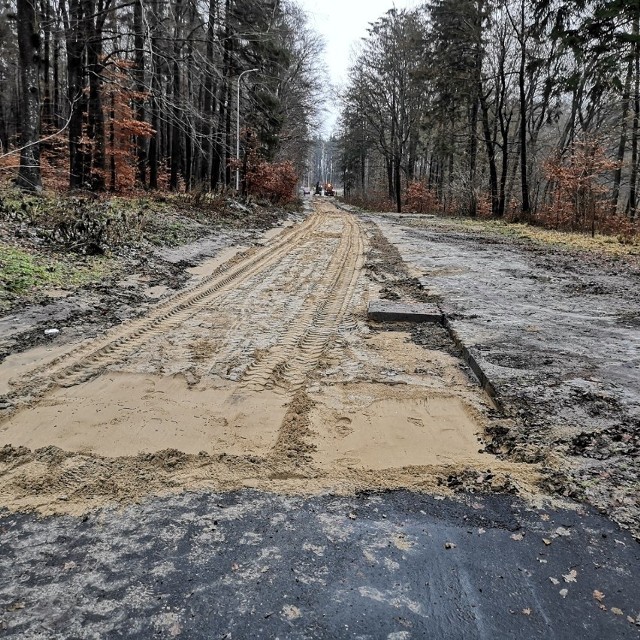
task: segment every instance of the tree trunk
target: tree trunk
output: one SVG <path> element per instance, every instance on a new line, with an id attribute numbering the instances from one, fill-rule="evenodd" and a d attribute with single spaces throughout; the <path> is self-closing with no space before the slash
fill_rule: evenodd
<path id="1" fill-rule="evenodd" d="M 89 78 L 88 125 L 87 134 L 91 144 L 91 158 L 90 181 L 91 188 L 96 191 L 104 191 L 106 183 L 105 122 L 102 94 L 102 76 L 103 70 L 102 55 L 103 27 L 106 14 L 104 12 L 106 8 L 100 0 L 96 9 L 95 0 L 85 0 L 86 5 L 85 12 L 87 23 L 87 70 Z"/>
<path id="2" fill-rule="evenodd" d="M 475 217 L 477 213 L 476 178 L 477 168 L 477 134 L 478 112 L 478 99 L 475 95 L 471 103 L 470 115 L 470 128 L 469 151 L 469 197 L 468 216 Z"/>
<path id="3" fill-rule="evenodd" d="M 110 114 L 109 135 L 109 142 L 111 150 L 110 157 L 110 190 L 114 193 L 117 189 L 117 171 L 116 160 L 115 137 L 115 95 L 112 91 L 111 96 Z"/>
<path id="4" fill-rule="evenodd" d="M 489 112 L 487 102 L 487 98 L 480 90 L 480 101 L 482 112 L 482 118 L 483 130 L 489 168 L 490 189 L 491 199 L 491 211 L 493 216 L 500 215 L 499 209 L 498 186 L 497 168 L 495 154 L 495 142 L 492 136 L 489 118 Z"/>
<path id="5" fill-rule="evenodd" d="M 41 7 L 42 22 L 44 39 L 43 64 L 43 91 L 42 120 L 43 130 L 48 132 L 53 125 L 53 112 L 51 82 L 51 27 L 52 13 L 50 0 L 42 0 Z"/>
<path id="6" fill-rule="evenodd" d="M 531 207 L 529 194 L 528 171 L 527 142 L 527 108 L 525 84 L 526 62 L 526 47 L 525 0 L 521 0 L 521 20 L 520 45 L 521 49 L 520 64 L 518 79 L 519 89 L 520 123 L 520 157 L 521 179 L 521 191 L 522 197 L 521 210 L 524 218 L 529 219 Z"/>
<path id="7" fill-rule="evenodd" d="M 401 180 L 401 158 L 398 154 L 394 160 L 394 177 L 395 191 L 396 209 L 398 213 L 402 213 Z"/>
<path id="8" fill-rule="evenodd" d="M 509 130 L 512 116 L 512 112 L 505 120 L 502 116 L 500 125 L 502 138 L 501 149 L 501 171 L 499 187 L 498 202 L 498 216 L 503 217 L 506 211 L 507 203 L 507 188 L 509 156 Z"/>
<path id="9" fill-rule="evenodd" d="M 209 0 L 206 55 L 207 66 L 204 70 L 204 88 L 203 121 L 201 130 L 202 138 L 202 159 L 200 177 L 203 186 L 211 187 L 212 181 L 212 125 L 216 109 L 215 96 L 217 88 L 214 80 L 215 68 L 215 30 L 218 4 L 216 0 Z"/>
<path id="10" fill-rule="evenodd" d="M 141 122 L 145 122 L 145 101 L 144 96 L 146 91 L 145 76 L 144 38 L 143 15 L 143 0 L 135 0 L 133 11 L 134 46 L 135 50 L 134 58 L 135 62 L 136 95 L 135 106 L 136 119 Z M 141 186 L 146 186 L 147 168 L 147 139 L 143 136 L 138 136 L 136 140 L 137 170 L 137 179 Z"/>
<path id="11" fill-rule="evenodd" d="M 620 138 L 616 158 L 619 166 L 615 169 L 611 205 L 611 214 L 616 216 L 618 206 L 622 176 L 622 166 L 625 158 L 628 126 L 628 117 L 630 108 L 631 94 L 631 84 L 634 66 L 632 56 L 628 64 L 622 98 L 622 108 Z"/>
<path id="12" fill-rule="evenodd" d="M 60 49 L 61 49 L 59 32 L 57 29 L 54 34 L 53 57 L 53 100 L 52 121 L 56 129 L 61 129 L 63 120 L 62 115 L 62 108 L 60 96 Z"/>
<path id="13" fill-rule="evenodd" d="M 222 181 L 226 185 L 226 175 L 225 162 L 227 157 L 225 146 L 226 138 L 223 138 L 227 113 L 231 109 L 230 97 L 232 69 L 232 40 L 230 16 L 231 10 L 231 0 L 225 0 L 225 13 L 224 17 L 225 25 L 224 29 L 221 33 L 222 46 L 223 50 L 222 81 L 220 82 L 218 102 L 218 120 L 215 135 L 215 142 L 212 166 L 212 186 L 215 190 Z"/>
<path id="14" fill-rule="evenodd" d="M 161 93 L 160 72 L 160 67 L 158 51 L 159 41 L 158 34 L 160 21 L 159 10 L 159 2 L 155 0 L 152 5 L 153 21 L 151 41 L 151 122 L 154 132 L 149 142 L 149 187 L 154 190 L 158 189 L 159 140 L 161 135 L 160 124 L 159 102 Z"/>
<path id="15" fill-rule="evenodd" d="M 21 111 L 20 118 L 21 144 L 20 165 L 17 181 L 18 186 L 26 190 L 40 192 L 42 188 L 40 165 L 40 150 L 38 141 L 40 134 L 40 98 L 39 81 L 41 40 L 35 7 L 33 0 L 18 0 L 17 5 L 19 59 L 21 87 Z"/>
<path id="16" fill-rule="evenodd" d="M 638 41 L 639 23 L 640 19 L 636 13 L 633 30 L 635 38 L 634 49 L 634 71 L 635 75 L 634 92 L 634 116 L 632 128 L 632 153 L 631 164 L 630 187 L 628 207 L 628 213 L 631 220 L 635 220 L 637 213 L 638 199 L 637 195 L 638 179 L 638 144 L 640 120 L 640 44 Z"/>
<path id="17" fill-rule="evenodd" d="M 180 94 L 181 80 L 179 59 L 181 54 L 181 46 L 180 42 L 181 30 L 181 14 L 182 0 L 175 0 L 174 9 L 176 22 L 174 32 L 174 39 L 172 69 L 172 97 L 173 105 L 172 115 L 170 181 L 169 186 L 172 191 L 177 191 L 179 186 L 179 178 L 182 168 L 181 117 L 179 105 L 181 97 Z"/>
<path id="18" fill-rule="evenodd" d="M 85 24 L 81 0 L 70 0 L 68 20 L 65 26 L 66 34 L 68 81 L 68 97 L 71 111 L 68 129 L 69 149 L 69 185 L 71 189 L 80 189 L 86 187 L 87 179 L 88 158 L 83 140 L 83 121 L 87 106 L 87 97 L 85 91 Z"/>
<path id="19" fill-rule="evenodd" d="M 232 97 L 233 93 L 233 89 L 230 77 L 227 88 L 226 105 L 227 103 L 225 126 L 224 172 L 225 178 L 224 183 L 227 188 L 232 184 L 232 178 L 231 159 L 236 156 L 233 142 L 232 127 L 232 119 L 233 101 Z"/>

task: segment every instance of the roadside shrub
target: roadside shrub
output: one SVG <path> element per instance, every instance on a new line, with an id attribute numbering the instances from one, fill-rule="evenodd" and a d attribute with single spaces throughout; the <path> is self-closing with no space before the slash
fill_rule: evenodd
<path id="1" fill-rule="evenodd" d="M 14 190 L 6 190 L 0 193 L 0 219 L 9 224 L 17 237 L 32 235 L 39 238 L 49 244 L 77 253 L 88 255 L 103 254 L 107 248 L 139 240 L 146 220 L 147 203 L 118 198 L 102 199 L 96 196 L 33 196 Z"/>
<path id="2" fill-rule="evenodd" d="M 430 189 L 421 181 L 413 181 L 408 184 L 406 192 L 406 210 L 418 213 L 437 213 L 440 207 L 437 196 L 434 191 Z"/>
<path id="3" fill-rule="evenodd" d="M 597 140 L 590 139 L 575 143 L 570 158 L 553 157 L 544 164 L 545 175 L 551 186 L 551 200 L 549 205 L 541 208 L 535 217 L 535 221 L 557 229 L 566 229 L 574 231 L 590 231 L 593 236 L 608 216 L 608 189 L 603 180 L 619 165 L 608 157 L 604 148 Z"/>
<path id="4" fill-rule="evenodd" d="M 640 242 L 640 220 L 632 221 L 628 217 L 621 215 L 609 215 L 600 221 L 599 226 L 599 231 L 605 235 L 615 236 L 621 244 L 628 244 L 632 245 Z"/>
<path id="5" fill-rule="evenodd" d="M 352 195 L 344 200 L 349 204 L 369 211 L 378 212 L 388 212 L 396 210 L 395 204 L 390 200 L 386 194 L 379 192 L 371 192 L 364 195 Z"/>
<path id="6" fill-rule="evenodd" d="M 491 196 L 487 192 L 482 192 L 477 196 L 476 209 L 476 213 L 478 218 L 485 219 L 491 218 L 493 216 Z"/>
<path id="7" fill-rule="evenodd" d="M 273 204 L 286 205 L 296 199 L 295 189 L 298 182 L 298 176 L 293 164 L 288 161 L 276 163 L 272 163 L 261 160 L 250 162 L 245 176 L 248 194 L 260 198 L 264 198 Z"/>

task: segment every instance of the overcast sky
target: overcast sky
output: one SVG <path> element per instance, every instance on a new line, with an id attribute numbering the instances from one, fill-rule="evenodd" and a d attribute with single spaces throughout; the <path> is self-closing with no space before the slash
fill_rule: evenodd
<path id="1" fill-rule="evenodd" d="M 325 59 L 329 77 L 333 83 L 339 86 L 345 83 L 353 45 L 366 35 L 367 26 L 394 6 L 398 8 L 414 7 L 422 3 L 422 0 L 298 0 L 299 4 L 307 11 L 311 24 L 323 37 L 326 44 Z M 327 119 L 326 133 L 329 133 L 334 123 L 336 114 L 335 101 L 331 100 L 328 106 L 332 110 Z"/>

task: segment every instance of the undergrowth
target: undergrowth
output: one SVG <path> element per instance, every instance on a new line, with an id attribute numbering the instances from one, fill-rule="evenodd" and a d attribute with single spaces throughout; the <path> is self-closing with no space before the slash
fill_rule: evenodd
<path id="1" fill-rule="evenodd" d="M 4 310 L 10 307 L 20 295 L 41 289 L 52 288 L 75 288 L 89 283 L 98 281 L 108 272 L 113 270 L 109 260 L 104 258 L 87 258 L 79 263 L 73 263 L 58 255 L 52 256 L 34 254 L 22 248 L 0 244 L 0 310 Z"/>

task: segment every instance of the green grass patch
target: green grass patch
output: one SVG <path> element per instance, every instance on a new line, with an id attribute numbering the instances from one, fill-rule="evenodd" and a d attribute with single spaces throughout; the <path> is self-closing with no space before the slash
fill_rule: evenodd
<path id="1" fill-rule="evenodd" d="M 0 245 L 0 309 L 6 309 L 17 299 L 46 288 L 57 288 L 72 289 L 101 279 L 113 269 L 110 258 L 92 257 L 75 262 L 67 259 L 35 254 L 16 247 Z"/>

